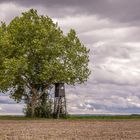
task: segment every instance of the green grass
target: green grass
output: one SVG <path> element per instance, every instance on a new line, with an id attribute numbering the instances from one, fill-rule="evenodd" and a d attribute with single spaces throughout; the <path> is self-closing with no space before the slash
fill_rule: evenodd
<path id="1" fill-rule="evenodd" d="M 103 116 L 99 115 L 101 116 L 95 115 L 97 116 L 91 115 L 93 116 L 84 116 L 76 115 L 72 115 L 68 117 L 70 118 L 68 119 L 91 119 L 104 120 L 111 120 L 115 119 L 113 120 L 118 119 L 140 119 L 140 115 L 116 115 L 114 116 L 115 115 L 110 116 L 112 115 L 106 116 L 108 115 Z"/>
<path id="2" fill-rule="evenodd" d="M 47 118 L 29 118 L 29 117 L 25 117 L 25 116 L 10 116 L 10 115 L 7 115 L 7 116 L 0 116 L 0 120 L 43 120 Z M 48 118 L 47 119 L 48 119 Z"/>
<path id="3" fill-rule="evenodd" d="M 84 115 L 80 116 L 82 115 L 69 115 L 67 118 L 67 120 L 71 120 L 82 119 L 87 119 L 102 120 L 117 120 L 121 119 L 119 120 L 135 119 L 140 119 L 140 115 L 122 115 L 110 116 L 112 115 L 106 116 L 108 115 L 102 116 L 92 115 L 88 116 Z M 21 116 L 0 116 L 0 120 L 47 120 L 52 118 L 32 118 Z"/>

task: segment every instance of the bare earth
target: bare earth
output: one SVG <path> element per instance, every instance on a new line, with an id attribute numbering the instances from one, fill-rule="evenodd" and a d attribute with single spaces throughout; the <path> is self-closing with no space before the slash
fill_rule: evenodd
<path id="1" fill-rule="evenodd" d="M 31 120 L 26 120 L 28 121 L 22 120 L 15 121 L 13 120 L 0 120 L 0 140 L 140 140 L 140 121 L 138 120 L 106 120 L 108 121 L 102 120 Z"/>

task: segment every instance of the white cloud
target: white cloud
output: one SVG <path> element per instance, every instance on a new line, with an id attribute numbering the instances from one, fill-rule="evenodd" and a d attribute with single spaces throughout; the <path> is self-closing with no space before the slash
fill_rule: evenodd
<path id="1" fill-rule="evenodd" d="M 105 19 L 101 19 L 99 18 L 95 15 L 77 15 L 75 16 L 69 16 L 61 18 L 54 18 L 55 21 L 58 22 L 61 27 L 66 31 L 69 31 L 67 30 L 73 28 L 80 34 L 86 32 L 90 32 L 92 30 L 97 29 L 108 28 L 112 28 L 114 26 L 118 26 L 114 24 L 112 25 L 111 25 L 109 20 Z"/>
<path id="2" fill-rule="evenodd" d="M 27 10 L 27 8 L 20 6 L 20 8 L 17 4 L 10 2 L 6 3 L 1 3 L 0 6 L 0 21 L 3 21 L 8 23 L 16 16 L 20 15 L 21 13 L 22 12 L 26 10 Z"/>
<path id="3" fill-rule="evenodd" d="M 0 107 L 0 110 L 2 110 L 2 107 Z"/>
<path id="4" fill-rule="evenodd" d="M 20 115 L 18 114 L 23 114 L 23 111 L 22 110 L 24 106 L 23 104 L 1 104 L 0 107 L 1 108 L 0 111 L 0 115 L 10 115 L 15 114 Z"/>

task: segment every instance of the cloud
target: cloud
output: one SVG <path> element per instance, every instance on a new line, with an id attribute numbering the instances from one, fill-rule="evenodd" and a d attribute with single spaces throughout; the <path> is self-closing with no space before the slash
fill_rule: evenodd
<path id="1" fill-rule="evenodd" d="M 103 99 L 103 101 L 102 105 L 101 105 L 99 100 L 94 101 L 90 100 L 88 100 L 86 101 L 84 106 L 86 107 L 90 107 L 92 110 L 92 108 L 99 109 L 111 110 L 114 113 L 118 113 L 116 112 L 120 111 L 120 113 L 124 112 L 126 113 L 131 110 L 132 112 L 132 108 L 134 113 L 135 111 L 138 112 L 140 108 L 140 98 L 139 98 L 136 96 L 120 97 L 116 95 L 114 95 L 109 98 L 107 98 L 107 97 Z"/>
<path id="2" fill-rule="evenodd" d="M 84 15 L 82 14 L 92 15 L 96 15 L 100 17 L 101 18 L 108 18 L 116 21 L 125 22 L 131 22 L 131 24 L 134 24 L 139 21 L 140 17 L 139 9 L 140 1 L 138 0 L 116 0 L 94 0 L 90 1 L 92 0 L 69 0 L 70 1 L 62 0 L 39 0 L 41 1 L 35 0 L 26 0 L 22 1 L 14 0 L 1 0 L 1 3 L 10 2 L 11 2 L 21 5 L 19 6 L 30 7 L 40 6 L 46 8 L 50 14 L 56 17 L 60 16 L 73 15 L 77 14 Z"/>
<path id="3" fill-rule="evenodd" d="M 69 104 L 72 108 L 69 110 L 74 113 L 77 110 L 83 114 L 88 112 L 89 114 L 92 113 L 98 114 L 115 113 L 113 114 L 121 113 L 119 114 L 128 113 L 139 113 L 140 107 L 140 98 L 136 93 L 139 93 L 139 88 L 135 87 L 135 93 L 131 93 L 133 92 L 129 91 L 132 88 L 130 87 L 129 86 L 128 91 L 126 90 L 127 88 L 128 87 L 123 86 L 119 87 L 121 86 L 106 84 L 102 84 L 98 85 L 92 85 L 92 89 L 90 85 L 88 90 L 88 87 L 77 87 L 72 90 L 72 88 L 70 92 L 75 92 L 75 96 L 71 96 L 73 97 L 71 98 L 68 97 L 72 95 L 67 96 L 69 100 Z M 131 90 L 134 91 L 133 89 Z M 136 90 L 137 88 L 137 92 Z"/>
<path id="4" fill-rule="evenodd" d="M 16 16 L 20 15 L 21 13 L 22 12 L 28 9 L 24 8 L 25 7 L 18 7 L 17 4 L 15 4 L 11 2 L 8 3 L 4 3 L 0 4 L 0 20 L 3 21 L 8 22 L 8 23 Z"/>
<path id="5" fill-rule="evenodd" d="M 68 0 L 70 1 L 62 0 L 39 0 L 41 1 L 33 0 L 28 1 L 26 0 L 22 1 L 12 0 L 13 1 L 5 0 L 7 1 L 0 0 L 0 20 L 8 22 L 13 18 L 18 15 L 22 12 L 31 8 L 34 8 L 38 10 L 40 14 L 48 15 L 53 18 L 54 22 L 58 22 L 58 24 L 66 34 L 71 28 L 75 29 L 82 43 L 90 49 L 90 58 L 89 67 L 92 73 L 87 83 L 80 85 L 75 86 L 77 87 L 67 86 L 66 90 L 66 94 L 68 105 L 68 109 L 69 113 L 89 113 L 140 113 L 140 95 L 139 93 L 140 89 L 139 85 L 140 81 L 140 35 L 139 37 L 140 27 L 139 25 L 140 21 L 140 14 L 139 9 L 140 1 L 138 0 L 95 0 Z M 0 113 L 22 113 L 23 104 L 17 104 L 11 99 L 7 96 L 3 95 L 4 96 L 0 96 L 0 106 L 2 110 L 0 108 Z"/>
<path id="6" fill-rule="evenodd" d="M 9 98 L 9 95 L 1 96 L 0 94 L 0 104 L 16 104 L 18 103 L 13 100 L 14 99 Z M 22 104 L 22 103 L 23 102 L 19 103 Z"/>
<path id="7" fill-rule="evenodd" d="M 24 105 L 22 104 L 10 104 L 10 107 L 9 104 L 0 104 L 0 109 L 1 107 L 0 111 L 0 115 L 23 115 L 23 109 Z"/>

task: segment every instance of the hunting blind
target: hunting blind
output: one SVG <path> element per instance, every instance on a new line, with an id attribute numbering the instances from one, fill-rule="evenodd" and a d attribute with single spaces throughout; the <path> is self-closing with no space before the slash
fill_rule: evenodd
<path id="1" fill-rule="evenodd" d="M 55 86 L 55 97 L 65 97 L 65 88 L 64 83 L 56 83 Z"/>
<path id="2" fill-rule="evenodd" d="M 54 116 L 57 118 L 59 118 L 59 116 L 63 116 L 66 117 L 66 112 L 67 114 L 66 108 L 66 104 L 65 91 L 65 87 L 64 83 L 56 83 L 55 85 L 55 89 L 54 104 Z"/>

